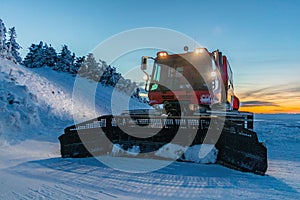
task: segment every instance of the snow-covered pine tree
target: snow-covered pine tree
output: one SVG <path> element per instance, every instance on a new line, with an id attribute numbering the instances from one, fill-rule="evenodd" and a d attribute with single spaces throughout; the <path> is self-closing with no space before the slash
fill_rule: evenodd
<path id="1" fill-rule="evenodd" d="M 124 78 L 125 77 L 120 76 L 120 77 L 116 85 L 115 86 L 117 90 L 122 91 L 124 89 L 126 81 Z"/>
<path id="2" fill-rule="evenodd" d="M 74 52 L 72 54 L 72 61 L 71 66 L 69 70 L 69 71 L 71 74 L 75 74 L 77 72 L 75 68 L 75 66 L 76 56 Z"/>
<path id="3" fill-rule="evenodd" d="M 29 46 L 29 51 L 23 61 L 24 66 L 31 68 L 33 67 L 32 64 L 34 59 L 35 53 L 36 55 L 37 45 L 35 44 L 31 44 L 30 48 Z"/>
<path id="4" fill-rule="evenodd" d="M 109 85 L 115 87 L 118 82 L 122 77 L 121 74 L 116 72 L 116 68 L 109 65 L 110 66 L 107 66 L 102 74 L 99 82 L 100 82 L 104 85 Z"/>
<path id="5" fill-rule="evenodd" d="M 131 96 L 133 98 L 137 98 L 135 99 L 141 100 L 140 93 L 140 88 L 138 87 L 136 88 L 135 89 Z"/>
<path id="6" fill-rule="evenodd" d="M 26 67 L 33 68 L 40 67 L 44 66 L 46 62 L 43 44 L 42 40 L 38 45 L 34 44 L 32 44 L 30 48 L 28 53 L 24 59 L 23 63 Z"/>
<path id="7" fill-rule="evenodd" d="M 110 76 L 111 78 L 112 69 L 110 65 L 106 67 L 104 71 L 101 75 L 99 82 L 100 82 L 104 85 L 108 85 L 109 84 Z"/>
<path id="8" fill-rule="evenodd" d="M 5 25 L 2 20 L 1 18 L 0 20 L 0 56 L 5 56 L 7 54 L 6 39 L 6 33 L 7 31 Z"/>
<path id="9" fill-rule="evenodd" d="M 87 77 L 87 67 L 86 62 L 86 58 L 84 55 L 82 62 L 80 64 L 80 68 L 79 68 L 77 73 L 81 76 L 83 77 Z"/>
<path id="10" fill-rule="evenodd" d="M 108 66 L 106 62 L 100 59 L 99 60 L 99 68 L 102 75 L 103 73 L 106 69 Z"/>
<path id="11" fill-rule="evenodd" d="M 12 57 L 16 62 L 20 63 L 22 60 L 21 55 L 20 57 L 19 49 L 21 49 L 21 47 L 16 41 L 17 34 L 16 33 L 15 27 L 11 27 L 8 32 L 9 38 L 8 42 L 6 43 L 7 51 L 8 56 L 12 56 Z"/>
<path id="12" fill-rule="evenodd" d="M 100 72 L 99 64 L 95 59 L 93 54 L 91 53 L 90 52 L 87 56 L 87 57 L 83 64 L 87 67 L 86 72 L 84 76 L 88 77 L 90 79 L 97 81 L 99 81 L 101 75 Z"/>
<path id="13" fill-rule="evenodd" d="M 116 72 L 116 69 L 113 74 L 113 85 L 111 86 L 115 87 L 118 82 L 119 82 L 122 77 L 122 75 L 121 74 Z"/>
<path id="14" fill-rule="evenodd" d="M 108 84 L 114 87 L 115 87 L 115 86 L 120 78 L 120 74 L 116 72 L 116 68 L 115 67 L 111 67 L 110 72 L 110 76 L 108 82 Z"/>
<path id="15" fill-rule="evenodd" d="M 45 63 L 46 66 L 53 67 L 56 65 L 57 61 L 57 55 L 56 50 L 50 45 L 49 47 L 46 43 L 43 48 L 44 49 Z"/>
<path id="16" fill-rule="evenodd" d="M 85 56 L 81 56 L 83 57 L 79 57 L 75 58 L 75 62 L 73 66 L 70 70 L 71 75 L 72 74 L 76 74 L 79 73 L 85 59 Z"/>
<path id="17" fill-rule="evenodd" d="M 67 45 L 63 45 L 61 52 L 58 56 L 57 63 L 55 67 L 54 66 L 54 70 L 62 71 L 65 72 L 69 72 L 72 67 L 72 63 L 74 63 L 74 58 L 72 56 L 71 52 L 68 48 Z"/>
<path id="18" fill-rule="evenodd" d="M 37 67 L 42 67 L 46 65 L 45 63 L 46 63 L 45 51 L 44 46 L 42 41 L 40 41 L 40 44 L 39 42 L 36 54 L 36 57 L 34 59 L 34 65 Z"/>

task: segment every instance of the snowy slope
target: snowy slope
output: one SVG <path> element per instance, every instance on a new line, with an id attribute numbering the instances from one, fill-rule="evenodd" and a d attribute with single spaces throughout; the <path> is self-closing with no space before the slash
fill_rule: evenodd
<path id="1" fill-rule="evenodd" d="M 114 111 L 117 114 L 128 108 L 124 102 L 131 100 L 135 108 L 145 107 L 145 105 L 130 98 L 122 92 L 114 91 L 112 87 L 105 87 L 87 79 L 73 76 L 70 74 L 54 71 L 49 68 L 41 68 L 29 69 L 6 60 L 0 60 L 0 105 L 2 109 L 0 130 L 6 135 L 10 135 L 7 139 L 9 140 L 13 138 L 10 132 L 23 132 L 17 136 L 20 137 L 25 136 L 29 139 L 28 135 L 36 134 L 34 135 L 43 134 L 52 135 L 55 141 L 66 126 L 79 121 L 84 121 L 98 116 L 103 114 L 107 114 L 112 112 L 111 108 L 113 103 Z M 112 95 L 117 96 L 119 101 L 123 103 L 118 104 L 110 100 Z M 77 83 L 76 91 L 76 95 L 74 98 L 74 88 L 75 82 Z M 89 103 L 93 97 L 95 100 L 95 105 Z M 10 105 L 9 101 L 12 95 L 14 100 Z M 49 139 L 49 136 L 44 139 Z M 87 96 L 91 96 L 89 99 Z"/>
<path id="2" fill-rule="evenodd" d="M 2 138 L 1 142 L 16 143 L 16 142 L 28 139 L 47 140 L 55 141 L 55 138 L 51 139 L 51 134 L 57 136 L 58 132 L 66 123 L 70 123 L 71 117 L 63 108 L 50 105 L 62 100 L 59 97 L 53 94 L 52 91 L 58 92 L 59 89 L 48 83 L 46 79 L 39 78 L 15 65 L 13 65 L 7 61 L 2 61 L 0 64 L 0 100 L 1 114 L 0 118 L 1 122 L 0 127 L 1 138 Z M 42 90 L 42 88 L 47 88 L 47 90 Z M 50 100 L 46 101 L 46 96 Z M 39 91 L 43 91 L 40 94 Z"/>
<path id="3" fill-rule="evenodd" d="M 72 98 L 75 77 L 47 69 L 39 69 L 29 70 L 6 61 L 0 60 L 0 109 L 1 115 L 0 158 L 0 199 L 159 199 L 296 199 L 300 199 L 300 157 L 298 151 L 300 140 L 300 115 L 256 115 L 255 128 L 261 140 L 265 142 L 268 148 L 269 166 L 266 176 L 260 176 L 231 170 L 218 165 L 214 165 L 174 162 L 166 167 L 149 173 L 130 173 L 121 171 L 108 167 L 94 158 L 74 159 L 60 159 L 57 136 L 61 134 L 64 127 L 73 123 L 73 116 L 75 115 L 82 120 L 88 119 L 96 114 L 104 114 L 112 112 L 111 107 L 117 107 L 116 112 L 124 108 L 124 105 L 128 98 L 124 94 L 116 92 L 118 97 L 116 102 L 111 102 L 112 88 L 98 86 L 95 95 L 96 106 L 88 104 L 83 91 L 94 87 L 92 82 L 81 80 L 77 99 Z M 102 159 L 114 159 L 113 162 L 120 168 L 131 168 L 148 167 L 154 165 L 163 165 L 167 161 L 155 160 L 146 160 L 129 158 L 106 157 Z M 14 94 L 16 103 L 9 104 L 8 93 Z M 138 107 L 144 106 L 135 102 L 131 105 Z"/>

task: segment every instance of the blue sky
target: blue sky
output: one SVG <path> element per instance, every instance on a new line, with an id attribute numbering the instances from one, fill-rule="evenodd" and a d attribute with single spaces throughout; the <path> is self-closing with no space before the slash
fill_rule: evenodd
<path id="1" fill-rule="evenodd" d="M 285 92 L 289 88 L 294 94 L 292 98 L 300 108 L 298 87 L 299 89 L 300 60 L 300 0 L 269 0 L 261 1 L 257 0 L 247 1 L 217 1 L 202 0 L 196 1 L 135 1 L 131 0 L 121 1 L 104 1 L 55 0 L 47 1 L 29 0 L 25 1 L 7 0 L 0 0 L 0 17 L 8 27 L 16 26 L 18 41 L 23 48 L 22 54 L 25 55 L 31 43 L 37 43 L 41 40 L 53 45 L 56 49 L 60 49 L 62 44 L 67 44 L 78 56 L 85 55 L 107 38 L 120 32 L 135 28 L 148 27 L 159 27 L 172 29 L 183 33 L 193 38 L 210 50 L 219 49 L 225 53 L 228 57 L 235 75 L 237 93 L 246 100 L 253 101 L 269 101 L 275 104 L 274 100 L 279 100 L 277 96 L 269 96 L 267 100 L 263 97 L 255 96 L 251 99 L 248 91 L 255 92 L 262 89 L 271 90 L 282 88 L 279 93 Z"/>

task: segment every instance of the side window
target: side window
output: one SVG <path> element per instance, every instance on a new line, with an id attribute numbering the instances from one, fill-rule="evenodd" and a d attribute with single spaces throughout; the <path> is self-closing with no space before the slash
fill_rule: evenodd
<path id="1" fill-rule="evenodd" d="M 161 72 L 161 66 L 160 66 L 156 64 L 155 64 L 152 76 L 152 80 L 150 84 L 150 91 L 154 91 L 158 89 L 158 84 L 160 80 Z"/>
<path id="2" fill-rule="evenodd" d="M 153 76 L 153 80 L 154 80 L 159 82 L 160 80 L 161 68 L 158 64 L 157 66 L 156 64 L 155 69 Z"/>

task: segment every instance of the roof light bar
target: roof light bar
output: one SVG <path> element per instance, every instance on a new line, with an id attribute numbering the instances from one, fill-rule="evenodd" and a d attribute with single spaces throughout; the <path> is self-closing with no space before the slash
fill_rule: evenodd
<path id="1" fill-rule="evenodd" d="M 157 53 L 157 57 L 164 57 L 168 56 L 168 53 L 166 51 L 162 51 Z"/>
<path id="2" fill-rule="evenodd" d="M 194 52 L 197 54 L 201 54 L 205 52 L 206 51 L 208 51 L 204 48 L 195 48 Z"/>

